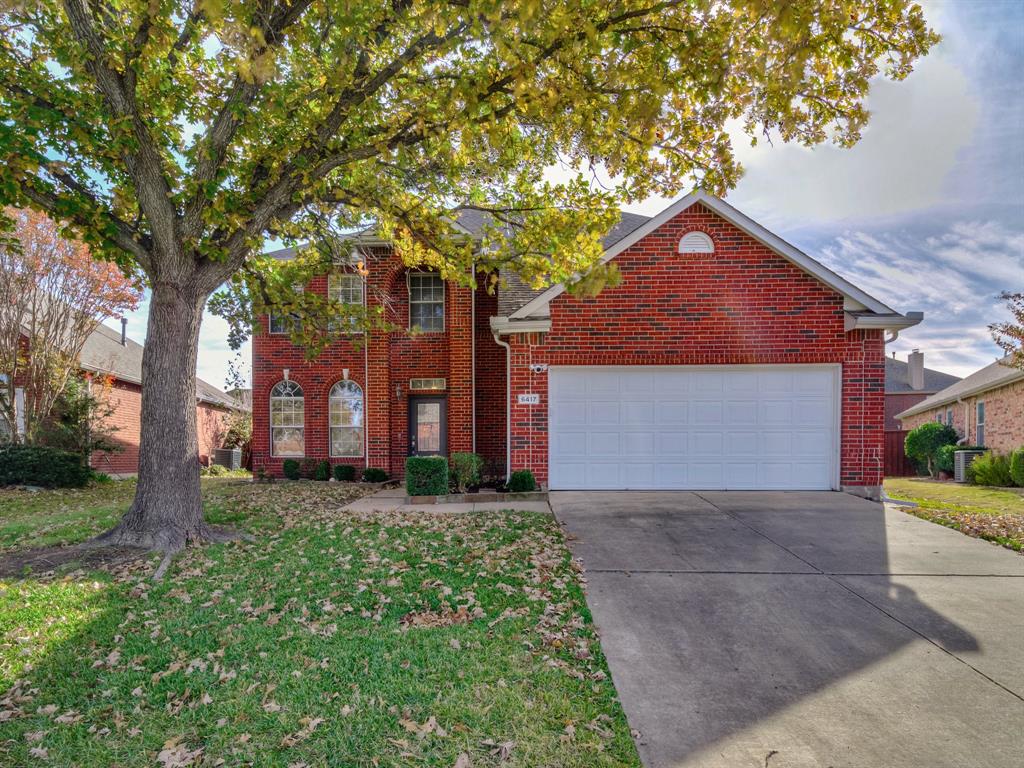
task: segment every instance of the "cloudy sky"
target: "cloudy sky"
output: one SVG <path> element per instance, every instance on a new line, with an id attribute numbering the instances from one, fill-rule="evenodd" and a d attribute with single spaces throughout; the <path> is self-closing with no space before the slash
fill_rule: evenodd
<path id="1" fill-rule="evenodd" d="M 1024 5 L 1018 0 L 940 0 L 924 3 L 928 20 L 945 38 L 903 83 L 877 82 L 868 101 L 873 117 L 860 143 L 850 151 L 823 145 L 812 150 L 778 143 L 751 148 L 741 139 L 735 143 L 747 174 L 728 198 L 729 202 L 898 311 L 922 310 L 926 315 L 923 324 L 904 332 L 888 349 L 903 358 L 915 346 L 925 352 L 926 365 L 963 376 L 992 361 L 999 354 L 986 326 L 1007 316 L 996 296 L 1001 290 L 1024 290 Z M 223 388 L 231 353 L 224 322 L 206 313 L 200 344 L 198 376 Z M 147 305 L 129 317 L 131 336 L 143 339 Z M 631 209 L 651 215 L 661 209 L 667 201 L 653 199 Z"/>

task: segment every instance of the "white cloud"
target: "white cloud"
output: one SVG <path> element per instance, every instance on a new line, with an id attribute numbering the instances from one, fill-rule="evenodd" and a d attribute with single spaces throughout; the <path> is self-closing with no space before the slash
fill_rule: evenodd
<path id="1" fill-rule="evenodd" d="M 736 152 L 747 172 L 729 199 L 766 223 L 813 219 L 826 220 L 890 216 L 933 206 L 947 200 L 951 185 L 947 182 L 962 149 L 971 142 L 978 120 L 979 104 L 964 73 L 946 58 L 935 53 L 919 63 L 914 73 L 903 82 L 875 80 L 867 104 L 873 114 L 860 142 L 850 150 L 827 144 L 810 149 L 799 145 L 761 142 L 754 148 L 739 131 L 734 137 Z"/>

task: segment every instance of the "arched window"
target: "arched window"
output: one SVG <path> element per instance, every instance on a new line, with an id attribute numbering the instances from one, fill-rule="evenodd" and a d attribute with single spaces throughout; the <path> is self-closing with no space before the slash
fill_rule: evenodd
<path id="1" fill-rule="evenodd" d="M 270 394 L 270 414 L 271 448 L 272 456 L 279 457 L 304 456 L 304 399 L 302 387 L 297 382 L 285 380 L 275 385 Z"/>
<path id="2" fill-rule="evenodd" d="M 685 234 L 681 239 L 679 245 L 679 252 L 683 254 L 694 253 L 713 253 L 715 249 L 713 240 L 706 233 L 699 231 L 692 231 Z"/>
<path id="3" fill-rule="evenodd" d="M 330 454 L 335 457 L 359 457 L 363 455 L 363 428 L 364 402 L 362 389 L 354 381 L 340 381 L 333 386 L 329 394 Z"/>

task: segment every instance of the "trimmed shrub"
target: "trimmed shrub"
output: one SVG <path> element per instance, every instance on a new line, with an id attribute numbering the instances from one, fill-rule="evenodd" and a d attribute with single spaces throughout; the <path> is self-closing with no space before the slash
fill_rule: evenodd
<path id="1" fill-rule="evenodd" d="M 960 449 L 955 444 L 941 446 L 936 453 L 935 468 L 937 472 L 943 472 L 952 473 L 954 470 L 954 455 L 955 451 Z"/>
<path id="2" fill-rule="evenodd" d="M 905 438 L 905 452 L 907 457 L 917 465 L 920 470 L 924 470 L 930 475 L 934 476 L 937 471 L 936 463 L 939 449 L 947 445 L 955 445 L 959 437 L 957 433 L 952 427 L 936 422 L 928 422 L 910 431 Z"/>
<path id="3" fill-rule="evenodd" d="M 335 479 L 340 482 L 350 482 L 355 480 L 356 474 L 354 465 L 342 464 L 338 464 L 333 467 L 333 474 Z"/>
<path id="4" fill-rule="evenodd" d="M 388 474 L 384 469 L 372 467 L 369 467 L 363 470 L 362 477 L 363 481 L 372 483 L 383 482 L 389 478 Z"/>
<path id="5" fill-rule="evenodd" d="M 29 485 L 54 488 L 73 487 L 83 487 L 91 477 L 91 470 L 82 463 L 81 456 L 74 453 L 45 446 L 33 445 L 7 444 L 0 446 L 0 486 L 9 485 Z"/>
<path id="6" fill-rule="evenodd" d="M 317 463 L 314 474 L 314 479 L 318 481 L 328 481 L 331 476 L 331 464 L 326 460 L 322 460 Z"/>
<path id="7" fill-rule="evenodd" d="M 315 459 L 307 457 L 301 460 L 301 477 L 309 479 L 315 479 L 318 465 L 318 463 Z"/>
<path id="8" fill-rule="evenodd" d="M 1024 487 L 1024 445 L 1014 451 L 1011 455 L 1010 460 L 1010 471 L 1011 477 L 1015 485 L 1019 487 Z"/>
<path id="9" fill-rule="evenodd" d="M 411 496 L 423 496 L 442 495 L 448 493 L 449 473 L 448 460 L 441 456 L 411 456 L 406 459 L 405 467 L 406 475 L 406 491 Z"/>
<path id="10" fill-rule="evenodd" d="M 450 469 L 451 480 L 457 491 L 464 494 L 470 487 L 480 487 L 483 469 L 485 464 L 484 460 L 480 455 L 469 452 L 457 452 L 452 454 Z"/>
<path id="11" fill-rule="evenodd" d="M 519 470 L 512 473 L 508 482 L 508 488 L 509 492 L 517 493 L 524 492 L 533 492 L 536 488 L 536 482 L 531 470 Z"/>
<path id="12" fill-rule="evenodd" d="M 200 470 L 200 476 L 222 476 L 228 474 L 230 470 L 226 467 L 218 464 L 213 464 L 207 467 L 202 467 Z"/>
<path id="13" fill-rule="evenodd" d="M 298 480 L 301 476 L 301 470 L 299 461 L 295 459 L 284 459 L 282 466 L 282 470 L 285 477 L 292 480 Z"/>
<path id="14" fill-rule="evenodd" d="M 977 458 L 971 463 L 968 473 L 969 482 L 979 485 L 1003 487 L 1010 487 L 1013 483 L 1010 471 L 1010 457 L 989 452 Z"/>

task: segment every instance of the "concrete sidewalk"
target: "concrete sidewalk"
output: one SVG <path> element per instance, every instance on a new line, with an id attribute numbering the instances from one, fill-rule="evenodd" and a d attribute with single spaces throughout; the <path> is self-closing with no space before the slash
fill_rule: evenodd
<path id="1" fill-rule="evenodd" d="M 423 512 L 446 513 L 462 513 L 509 510 L 549 513 L 552 509 L 547 501 L 519 501 L 425 504 L 405 504 L 406 494 L 404 488 L 391 488 L 382 490 L 349 503 L 343 509 L 365 512 L 379 511 L 384 512 Z"/>
<path id="2" fill-rule="evenodd" d="M 1017 768 L 1024 752 L 1024 556 L 877 504 L 837 493 L 678 493 L 552 493 L 551 505 L 586 568 L 587 595 L 615 683 L 645 764 L 653 768 L 938 768 Z"/>

